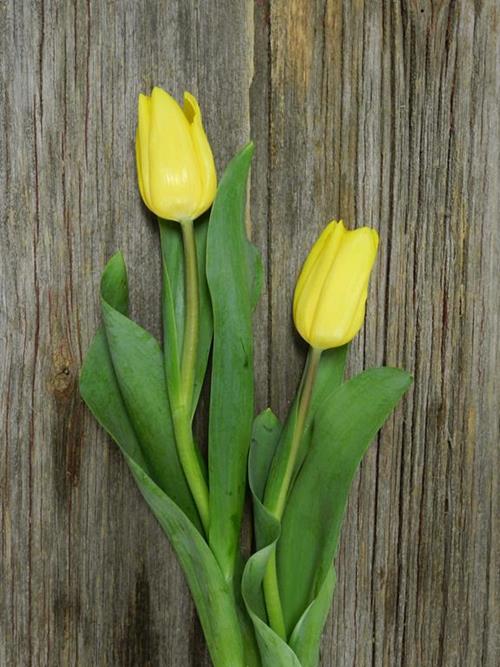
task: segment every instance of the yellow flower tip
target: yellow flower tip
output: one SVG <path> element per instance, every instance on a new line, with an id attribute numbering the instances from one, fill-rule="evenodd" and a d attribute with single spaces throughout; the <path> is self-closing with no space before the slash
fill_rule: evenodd
<path id="1" fill-rule="evenodd" d="M 172 103 L 178 106 L 177 102 L 170 94 L 160 87 L 154 85 L 151 95 L 151 99 L 155 101 L 160 101 Z"/>
<path id="2" fill-rule="evenodd" d="M 184 106 L 183 110 L 186 117 L 189 123 L 192 124 L 196 123 L 202 125 L 201 111 L 198 103 L 195 97 L 189 92 L 185 91 L 184 94 Z"/>
<path id="3" fill-rule="evenodd" d="M 147 95 L 140 93 L 138 100 L 138 105 L 139 123 L 141 119 L 141 115 L 144 115 L 145 113 L 149 113 L 150 109 L 151 98 Z"/>

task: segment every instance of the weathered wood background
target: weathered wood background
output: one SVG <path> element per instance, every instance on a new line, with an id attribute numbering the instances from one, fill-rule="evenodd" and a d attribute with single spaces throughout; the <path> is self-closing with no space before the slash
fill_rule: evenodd
<path id="1" fill-rule="evenodd" d="M 199 95 L 219 169 L 250 136 L 256 143 L 249 210 L 251 233 L 267 261 L 267 287 L 256 317 L 258 408 L 270 404 L 284 416 L 299 375 L 305 351 L 292 329 L 290 301 L 298 268 L 314 238 L 328 219 L 341 216 L 351 225 L 372 225 L 381 231 L 381 251 L 371 289 L 366 326 L 352 347 L 350 371 L 384 363 L 402 366 L 414 372 L 415 385 L 370 451 L 353 488 L 339 556 L 337 594 L 323 643 L 322 666 L 497 666 L 495 623 L 498 619 L 498 520 L 499 270 L 499 8 L 495 0 L 403 1 L 278 0 L 198 2 L 191 0 L 133 2 L 2 0 L 0 4 L 0 63 L 1 349 L 1 666 L 208 666 L 202 635 L 180 571 L 164 536 L 142 501 L 120 456 L 78 398 L 77 379 L 81 361 L 98 322 L 98 280 L 105 261 L 116 249 L 124 250 L 130 271 L 133 314 L 146 328 L 159 332 L 157 232 L 137 193 L 133 147 L 137 94 L 158 83 L 179 96 L 185 88 Z"/>

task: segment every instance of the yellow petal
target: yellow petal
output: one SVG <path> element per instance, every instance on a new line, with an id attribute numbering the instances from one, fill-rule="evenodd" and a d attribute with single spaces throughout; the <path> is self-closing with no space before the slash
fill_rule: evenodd
<path id="1" fill-rule="evenodd" d="M 201 197 L 198 204 L 196 218 L 209 208 L 215 197 L 217 185 L 216 171 L 212 152 L 203 125 L 201 111 L 195 97 L 186 91 L 184 94 L 184 113 L 189 123 L 195 153 L 197 157 L 199 172 L 201 183 Z"/>
<path id="2" fill-rule="evenodd" d="M 324 283 L 328 275 L 331 265 L 334 260 L 346 231 L 342 221 L 332 221 L 324 230 L 312 248 L 305 262 L 297 282 L 294 298 L 294 318 L 297 329 L 305 339 L 309 340 Z"/>
<path id="3" fill-rule="evenodd" d="M 137 176 L 140 194 L 144 202 L 146 202 L 146 198 L 143 181 L 142 168 L 140 151 L 139 138 L 139 133 L 137 130 L 136 135 L 135 149 L 136 155 L 136 166 Z"/>
<path id="4" fill-rule="evenodd" d="M 357 333 L 352 324 L 361 301 L 366 297 L 366 291 L 370 273 L 375 258 L 376 250 L 372 238 L 372 230 L 362 228 L 345 234 L 324 286 L 314 320 L 314 334 L 316 339 L 325 342 L 333 343 L 332 347 L 344 344 Z"/>
<path id="5" fill-rule="evenodd" d="M 139 186 L 142 198 L 148 207 L 151 207 L 150 185 L 149 172 L 150 171 L 148 150 L 149 146 L 150 122 L 151 105 L 149 96 L 139 94 L 138 113 L 138 125 L 136 137 L 136 157 Z"/>
<path id="6" fill-rule="evenodd" d="M 162 89 L 155 87 L 151 97 L 151 126 L 149 142 L 151 208 L 161 217 L 181 221 L 187 219 L 192 219 L 201 198 L 201 182 L 196 154 L 194 150 L 189 124 L 181 108 L 171 96 Z"/>

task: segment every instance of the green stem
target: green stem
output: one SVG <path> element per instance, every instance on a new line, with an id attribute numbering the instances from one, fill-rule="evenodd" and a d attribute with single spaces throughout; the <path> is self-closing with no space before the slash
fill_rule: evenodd
<path id="1" fill-rule="evenodd" d="M 295 469 L 297 458 L 306 420 L 322 350 L 310 347 L 309 353 L 301 387 L 297 412 L 297 416 L 285 469 L 278 486 L 274 485 L 271 489 L 266 489 L 264 503 L 266 507 L 277 519 L 281 521 L 284 511 L 291 483 Z M 263 583 L 265 601 L 270 625 L 279 636 L 286 641 L 286 629 L 280 596 L 277 572 L 276 551 L 274 550 L 268 563 Z"/>
<path id="2" fill-rule="evenodd" d="M 208 535 L 209 519 L 209 494 L 206 480 L 192 432 L 191 409 L 198 341 L 199 311 L 198 277 L 196 255 L 196 250 L 192 220 L 181 223 L 184 250 L 185 268 L 185 302 L 184 335 L 181 365 L 179 369 L 179 354 L 177 344 L 177 328 L 175 320 L 175 310 L 167 265 L 163 265 L 164 273 L 163 311 L 165 344 L 165 367 L 173 425 L 178 455 L 189 487 L 195 502 L 206 535 Z M 163 261 L 165 262 L 165 250 L 166 236 L 160 222 Z"/>
<path id="3" fill-rule="evenodd" d="M 291 481 L 295 468 L 299 447 L 302 437 L 305 423 L 315 381 L 318 366 L 322 351 L 311 347 L 310 349 L 302 383 L 297 412 L 297 416 L 292 438 L 289 455 L 287 461 L 284 473 L 276 493 L 271 492 L 271 496 L 266 492 L 265 505 L 268 510 L 281 521 Z"/>
<path id="4" fill-rule="evenodd" d="M 197 507 L 206 536 L 208 535 L 209 521 L 209 497 L 207 484 L 201 468 L 199 459 L 196 450 L 196 445 L 193 438 L 190 415 L 188 410 L 185 405 L 179 402 L 172 404 L 172 418 L 179 457 L 190 489 Z"/>
<path id="5" fill-rule="evenodd" d="M 269 624 L 272 629 L 285 641 L 287 640 L 287 635 L 279 589 L 277 573 L 276 549 L 274 548 L 269 559 L 263 581 L 263 588 Z"/>
<path id="6" fill-rule="evenodd" d="M 181 395 L 183 404 L 190 410 L 192 400 L 199 333 L 199 295 L 198 272 L 195 239 L 194 234 L 193 221 L 188 220 L 181 223 L 182 234 L 184 247 L 185 271 L 185 296 L 186 300 L 185 323 L 181 367 Z"/>

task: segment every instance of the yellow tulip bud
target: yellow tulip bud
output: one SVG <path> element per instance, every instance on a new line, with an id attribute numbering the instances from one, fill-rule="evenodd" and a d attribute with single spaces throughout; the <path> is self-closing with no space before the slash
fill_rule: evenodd
<path id="1" fill-rule="evenodd" d="M 154 87 L 151 96 L 139 95 L 138 124 L 136 139 L 136 157 L 139 187 L 141 195 L 147 207 L 162 218 L 181 222 L 195 219 L 210 207 L 215 197 L 217 180 L 212 152 L 202 124 L 201 112 L 195 97 L 188 93 L 184 93 L 184 105 L 183 110 L 170 95 L 160 88 Z"/>
<path id="2" fill-rule="evenodd" d="M 342 221 L 331 221 L 314 245 L 304 264 L 295 289 L 293 311 L 295 324 L 302 337 L 314 348 L 325 349 L 341 346 L 349 342 L 361 328 L 364 318 L 369 278 L 376 256 L 379 238 L 375 230 L 365 227 L 351 231 L 346 230 Z"/>

